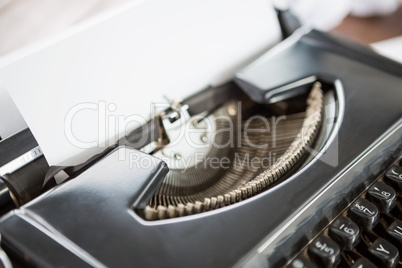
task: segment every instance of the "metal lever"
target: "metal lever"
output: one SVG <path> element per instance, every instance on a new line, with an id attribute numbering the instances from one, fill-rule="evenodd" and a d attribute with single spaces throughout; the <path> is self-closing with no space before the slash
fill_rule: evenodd
<path id="1" fill-rule="evenodd" d="M 179 102 L 171 102 L 170 107 L 166 110 L 161 112 L 155 116 L 153 120 L 155 120 L 157 129 L 158 136 L 157 140 L 141 148 L 141 152 L 142 151 L 146 153 L 152 154 L 160 150 L 164 147 L 170 143 L 169 134 L 168 136 L 167 128 L 170 128 L 166 125 L 168 124 L 172 125 L 184 116 L 186 113 L 188 117 L 190 116 L 188 113 L 189 106 L 186 104 L 182 104 Z"/>

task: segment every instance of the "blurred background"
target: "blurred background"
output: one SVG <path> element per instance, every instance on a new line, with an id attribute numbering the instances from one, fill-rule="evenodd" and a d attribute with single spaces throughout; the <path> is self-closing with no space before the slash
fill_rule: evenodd
<path id="1" fill-rule="evenodd" d="M 367 44 L 397 36 L 402 35 L 402 0 L 273 0 L 273 4 L 280 9 L 288 8 L 298 17 L 302 24 L 307 24 L 324 31 L 330 31 L 347 37 L 363 44 Z M 63 30 L 74 24 L 105 10 L 113 8 L 122 4 L 139 0 L 20 0 L 0 0 L 0 34 L 1 38 L 0 47 L 0 56 L 27 45 Z"/>

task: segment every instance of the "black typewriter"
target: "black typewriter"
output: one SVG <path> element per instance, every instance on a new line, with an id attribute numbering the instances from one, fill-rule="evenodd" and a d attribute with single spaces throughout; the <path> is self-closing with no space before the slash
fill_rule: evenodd
<path id="1" fill-rule="evenodd" d="M 1 245 L 15 266 L 58 267 L 357 267 L 402 267 L 402 65 L 381 56 L 367 48 L 319 31 L 301 29 L 237 73 L 231 82 L 218 87 L 211 87 L 179 102 L 172 102 L 171 107 L 159 113 L 143 127 L 135 130 L 115 145 L 78 166 L 43 168 L 43 158 L 36 159 L 29 166 L 36 172 L 40 187 L 22 187 L 16 172 L 1 177 L 3 203 L 12 202 L 19 207 L 3 215 L 0 220 Z M 54 188 L 52 176 L 63 169 L 70 178 Z M 14 137 L 26 141 L 33 149 L 37 146 L 27 131 Z M 7 268 L 10 262 L 3 261 Z"/>

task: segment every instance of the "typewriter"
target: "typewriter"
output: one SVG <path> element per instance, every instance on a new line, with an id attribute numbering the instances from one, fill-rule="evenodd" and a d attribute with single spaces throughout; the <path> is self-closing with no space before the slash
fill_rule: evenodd
<path id="1" fill-rule="evenodd" d="M 35 150 L 36 154 L 23 169 L 9 169 L 1 178 L 1 200 L 5 211 L 0 220 L 0 227 L 3 265 L 46 267 L 372 267 L 401 267 L 402 261 L 402 65 L 379 55 L 370 49 L 332 35 L 314 30 L 299 29 L 290 36 L 236 72 L 230 82 L 204 89 L 179 101 L 171 101 L 169 107 L 158 112 L 144 125 L 132 131 L 113 145 L 79 165 L 48 167 L 28 129 L 1 142 L 4 153 L 17 143 L 24 148 L 19 151 Z M 53 176 L 62 170 L 70 177 L 55 187 Z"/>

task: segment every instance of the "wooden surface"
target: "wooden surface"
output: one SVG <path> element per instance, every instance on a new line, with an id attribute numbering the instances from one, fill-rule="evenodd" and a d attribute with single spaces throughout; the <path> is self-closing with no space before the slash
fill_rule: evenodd
<path id="1" fill-rule="evenodd" d="M 351 39 L 355 41 L 363 44 L 367 44 L 391 38 L 397 36 L 402 35 L 402 5 L 396 12 L 389 16 L 385 17 L 359 18 L 351 16 L 346 17 L 341 25 L 332 30 L 332 32 Z"/>

